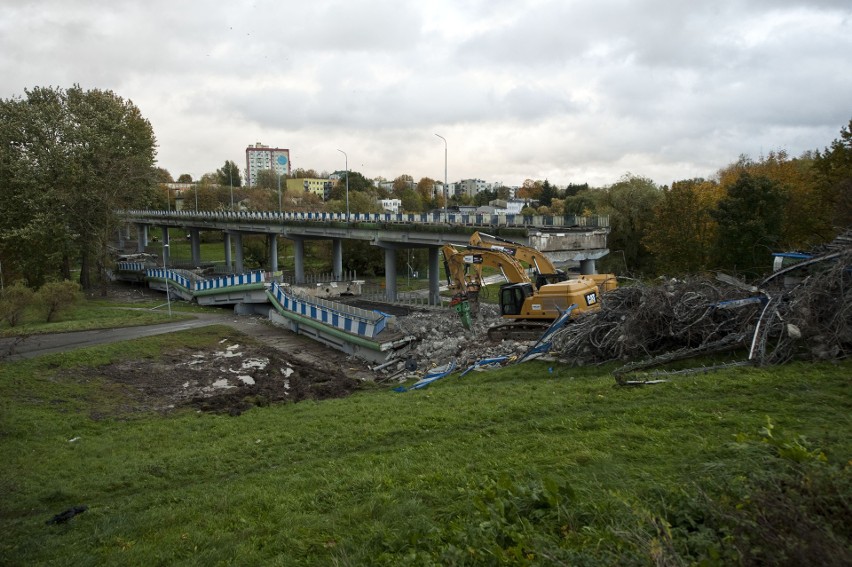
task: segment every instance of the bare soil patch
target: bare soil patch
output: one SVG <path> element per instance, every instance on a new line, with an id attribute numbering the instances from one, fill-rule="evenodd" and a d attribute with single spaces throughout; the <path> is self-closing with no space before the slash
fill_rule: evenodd
<path id="1" fill-rule="evenodd" d="M 318 400 L 348 396 L 359 387 L 360 381 L 346 375 L 340 367 L 318 364 L 309 364 L 274 348 L 240 340 L 247 337 L 221 339 L 216 348 L 208 349 L 181 348 L 163 353 L 158 360 L 133 360 L 92 368 L 80 368 L 60 372 L 62 378 L 88 380 L 97 379 L 116 386 L 129 398 L 131 403 L 122 407 L 122 411 L 150 411 L 169 412 L 176 409 L 190 407 L 203 411 L 226 413 L 237 415 L 253 407 L 283 402 L 296 402 L 310 399 Z M 93 417 L 105 417 L 102 413 Z"/>

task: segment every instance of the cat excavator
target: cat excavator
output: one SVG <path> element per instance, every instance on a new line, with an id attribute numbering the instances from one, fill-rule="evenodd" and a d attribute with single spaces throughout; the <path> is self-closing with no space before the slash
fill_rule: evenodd
<path id="1" fill-rule="evenodd" d="M 472 304 L 471 311 L 475 313 L 478 309 L 478 294 L 483 285 L 482 268 L 487 267 L 498 269 L 509 283 L 502 285 L 499 292 L 499 304 L 502 317 L 512 321 L 489 329 L 488 335 L 491 340 L 512 339 L 533 340 L 539 337 L 554 319 L 574 305 L 572 316 L 599 309 L 600 288 L 593 279 L 567 279 L 553 283 L 534 284 L 521 263 L 508 253 L 487 247 L 468 246 L 461 250 L 446 243 L 442 248 L 449 287 L 455 292 L 450 306 L 466 301 Z"/>
<path id="2" fill-rule="evenodd" d="M 470 237 L 468 244 L 473 247 L 485 248 L 507 254 L 533 270 L 535 278 L 535 287 L 539 288 L 543 285 L 561 282 L 570 279 L 588 279 L 594 281 L 600 288 L 600 292 L 606 292 L 616 288 L 617 284 L 615 274 L 594 274 L 572 275 L 569 279 L 569 274 L 562 270 L 557 268 L 545 254 L 533 247 L 482 232 L 476 231 Z"/>

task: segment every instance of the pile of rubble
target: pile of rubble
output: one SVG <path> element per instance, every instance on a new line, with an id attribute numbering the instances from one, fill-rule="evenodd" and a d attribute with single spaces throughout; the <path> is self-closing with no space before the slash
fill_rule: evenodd
<path id="1" fill-rule="evenodd" d="M 498 305 L 481 304 L 477 315 L 473 318 L 470 330 L 464 327 L 461 319 L 455 310 L 450 308 L 413 311 L 408 315 L 394 318 L 393 326 L 403 334 L 415 337 L 417 340 L 404 356 L 381 369 L 387 377 L 395 377 L 406 378 L 410 373 L 427 371 L 433 367 L 455 361 L 457 368 L 465 368 L 479 360 L 501 356 L 519 356 L 527 351 L 533 343 L 525 341 L 503 341 L 499 343 L 493 343 L 488 340 L 487 331 L 490 326 L 506 322 L 500 317 Z"/>
<path id="2" fill-rule="evenodd" d="M 723 352 L 735 352 L 739 362 L 759 365 L 780 364 L 793 359 L 818 360 L 843 359 L 852 351 L 852 240 L 840 237 L 840 246 L 829 247 L 786 269 L 778 271 L 752 286 L 723 275 L 685 280 L 669 280 L 660 285 L 637 284 L 617 289 L 605 295 L 600 312 L 584 316 L 554 336 L 551 354 L 570 365 L 592 364 L 619 360 L 628 362 L 613 373 L 619 381 L 626 374 L 678 360 Z"/>

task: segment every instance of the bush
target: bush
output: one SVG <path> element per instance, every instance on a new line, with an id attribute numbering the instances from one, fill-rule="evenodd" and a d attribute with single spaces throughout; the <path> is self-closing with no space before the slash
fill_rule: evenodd
<path id="1" fill-rule="evenodd" d="M 60 311 L 75 304 L 82 296 L 79 286 L 71 281 L 66 280 L 62 282 L 50 282 L 42 286 L 36 294 L 36 299 L 45 312 L 47 322 L 53 322 Z"/>
<path id="2" fill-rule="evenodd" d="M 32 303 L 34 298 L 34 292 L 20 281 L 13 285 L 4 288 L 0 294 L 0 319 L 5 320 L 12 327 L 16 326 L 20 321 L 23 314 Z"/>

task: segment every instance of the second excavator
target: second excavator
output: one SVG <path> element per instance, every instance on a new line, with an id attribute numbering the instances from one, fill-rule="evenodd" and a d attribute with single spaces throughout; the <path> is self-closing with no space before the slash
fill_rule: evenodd
<path id="1" fill-rule="evenodd" d="M 442 248 L 450 289 L 455 292 L 451 305 L 466 301 L 472 304 L 471 311 L 475 314 L 478 309 L 478 297 L 483 284 L 482 267 L 490 267 L 499 270 L 508 283 L 501 286 L 499 293 L 500 316 L 513 321 L 489 329 L 488 336 L 492 339 L 522 339 L 526 340 L 538 338 L 549 324 L 572 306 L 575 315 L 600 309 L 600 288 L 595 280 L 588 278 L 566 279 L 552 283 L 544 283 L 540 277 L 535 285 L 515 255 L 494 249 L 477 246 L 469 246 L 460 250 L 448 244 Z M 614 282 L 614 275 L 604 276 Z"/>

